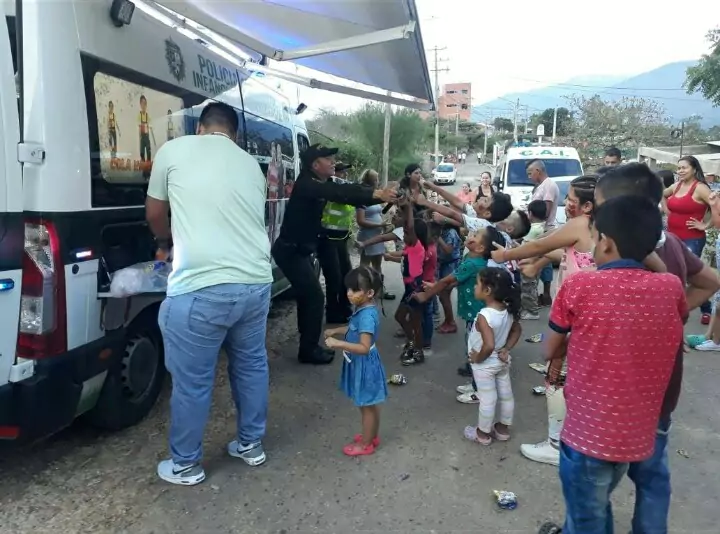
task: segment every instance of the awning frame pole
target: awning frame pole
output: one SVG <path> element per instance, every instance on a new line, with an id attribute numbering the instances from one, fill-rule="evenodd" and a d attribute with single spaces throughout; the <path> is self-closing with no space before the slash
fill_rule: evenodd
<path id="1" fill-rule="evenodd" d="M 291 61 L 321 55 L 356 49 L 408 38 L 415 32 L 416 25 L 416 21 L 411 21 L 404 25 L 354 36 L 326 42 L 311 46 L 298 48 L 286 51 L 278 50 L 270 57 L 277 61 Z"/>

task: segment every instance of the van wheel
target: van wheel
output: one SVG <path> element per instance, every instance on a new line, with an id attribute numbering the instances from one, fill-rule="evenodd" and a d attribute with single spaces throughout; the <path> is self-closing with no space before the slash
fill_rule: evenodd
<path id="1" fill-rule="evenodd" d="M 162 338 L 157 323 L 158 306 L 146 310 L 135 319 L 128 329 L 127 341 L 123 355 L 109 370 L 96 406 L 88 414 L 88 420 L 95 426 L 109 430 L 119 430 L 136 424 L 146 417 L 155 404 L 162 390 L 165 378 Z"/>

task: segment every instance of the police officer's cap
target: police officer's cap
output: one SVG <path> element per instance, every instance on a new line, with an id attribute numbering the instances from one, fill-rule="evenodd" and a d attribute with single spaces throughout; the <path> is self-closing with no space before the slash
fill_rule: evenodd
<path id="1" fill-rule="evenodd" d="M 315 144 L 308 147 L 301 155 L 301 160 L 303 164 L 309 167 L 312 165 L 315 160 L 336 155 L 340 149 L 328 147 L 321 144 Z"/>

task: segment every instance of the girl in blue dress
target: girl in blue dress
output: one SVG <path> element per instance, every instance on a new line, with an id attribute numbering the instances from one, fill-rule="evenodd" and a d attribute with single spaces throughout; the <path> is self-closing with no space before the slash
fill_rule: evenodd
<path id="1" fill-rule="evenodd" d="M 379 404 L 385 401 L 387 396 L 387 386 L 384 368 L 375 344 L 378 336 L 380 319 L 375 299 L 382 289 L 382 276 L 369 266 L 361 266 L 349 272 L 345 280 L 349 300 L 355 308 L 347 326 L 324 331 L 328 348 L 342 349 L 344 358 L 340 383 L 340 389 L 346 393 L 360 409 L 362 424 L 362 433 L 355 436 L 354 441 L 343 448 L 344 455 L 353 456 L 372 455 L 379 444 L 378 436 L 380 417 Z M 344 334 L 344 341 L 333 338 Z"/>

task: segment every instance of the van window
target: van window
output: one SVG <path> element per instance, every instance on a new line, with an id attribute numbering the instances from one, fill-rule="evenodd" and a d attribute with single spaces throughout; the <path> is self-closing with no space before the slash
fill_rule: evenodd
<path id="1" fill-rule="evenodd" d="M 305 151 L 310 145 L 310 143 L 308 139 L 305 135 L 301 134 L 297 134 L 297 142 L 299 154 Z"/>
<path id="2" fill-rule="evenodd" d="M 250 113 L 244 112 L 245 121 L 247 150 L 251 155 L 256 157 L 261 164 L 267 165 L 274 156 L 273 151 L 278 151 L 283 159 L 289 159 L 294 161 L 294 149 L 292 139 L 292 131 L 288 128 Z"/>
<path id="3" fill-rule="evenodd" d="M 541 158 L 546 168 L 549 177 L 572 176 L 580 176 L 582 172 L 580 161 L 571 159 L 561 159 Z M 535 186 L 528 177 L 526 169 L 531 160 L 525 159 L 515 159 L 508 162 L 507 186 Z"/>

